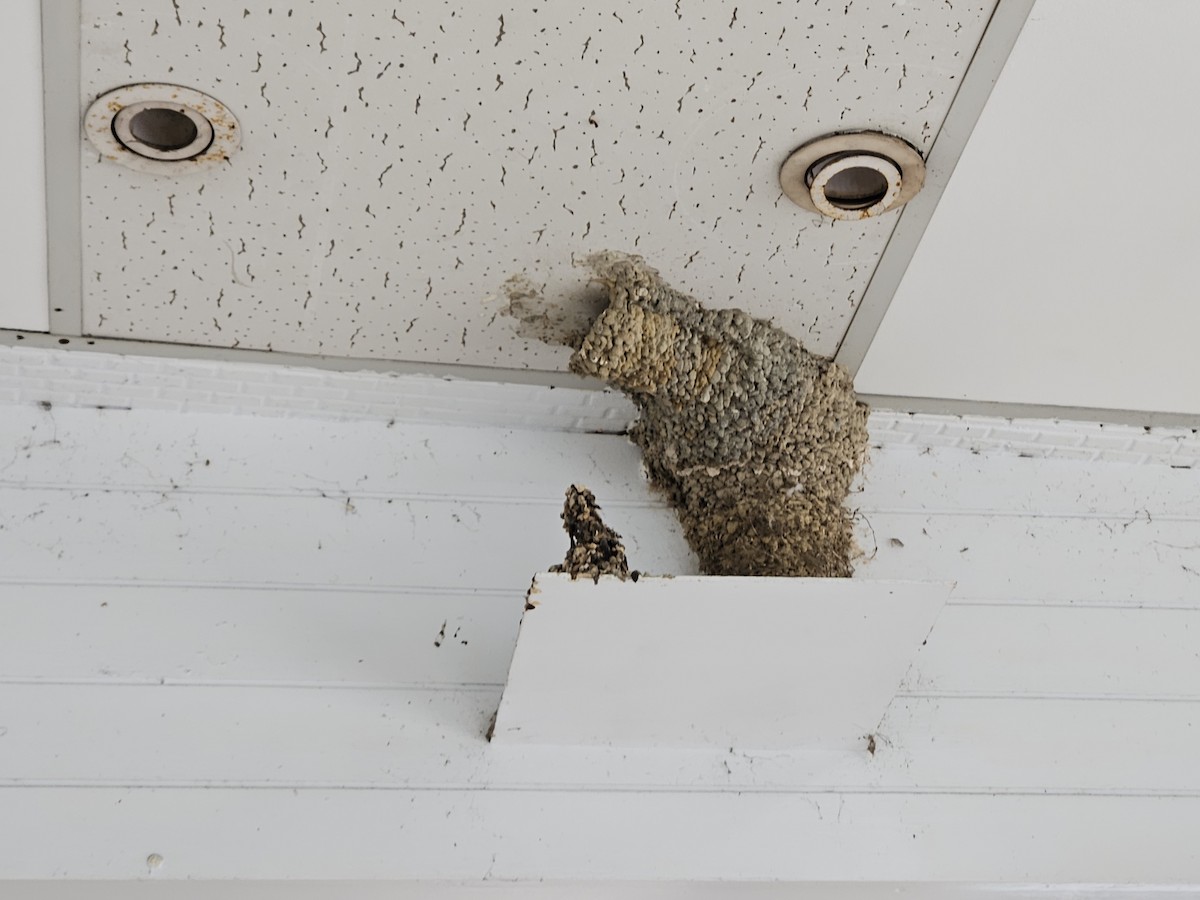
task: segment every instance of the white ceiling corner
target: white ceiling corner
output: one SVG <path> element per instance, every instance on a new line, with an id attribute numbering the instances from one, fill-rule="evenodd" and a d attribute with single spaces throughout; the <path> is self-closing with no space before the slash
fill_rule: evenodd
<path id="1" fill-rule="evenodd" d="M 1169 420 L 1194 422 L 1200 413 L 1200 358 L 1195 349 L 1200 323 L 1192 259 L 1200 242 L 1200 183 L 1192 175 L 1199 127 L 1192 112 L 1200 65 L 1192 40 L 1200 25 L 1200 6 L 1187 0 L 1039 0 L 1024 27 L 856 378 L 857 388 L 899 408 L 953 409 L 1028 415 L 1029 404 L 1038 404 L 1039 413 L 1148 423 Z M 910 398 L 947 398 L 918 406 Z"/>

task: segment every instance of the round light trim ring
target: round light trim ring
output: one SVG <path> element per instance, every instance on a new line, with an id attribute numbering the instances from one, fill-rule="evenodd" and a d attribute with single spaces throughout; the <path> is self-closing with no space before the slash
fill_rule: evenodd
<path id="1" fill-rule="evenodd" d="M 821 167 L 812 180 L 809 190 L 813 202 L 819 211 L 835 219 L 857 219 L 875 216 L 887 210 L 893 205 L 901 190 L 902 178 L 900 168 L 886 158 L 867 154 L 858 154 L 838 158 Z M 884 195 L 871 205 L 855 207 L 840 204 L 828 198 L 826 188 L 835 176 L 853 169 L 870 169 L 882 175 L 887 185 Z"/>
<path id="2" fill-rule="evenodd" d="M 810 141 L 791 153 L 780 169 L 779 181 L 784 194 L 796 204 L 816 214 L 849 221 L 867 219 L 898 208 L 911 200 L 923 186 L 926 172 L 923 158 L 914 146 L 901 138 L 879 132 L 861 131 L 826 135 Z M 879 200 L 864 208 L 856 208 L 829 203 L 823 208 L 818 206 L 813 190 L 823 174 L 827 176 L 821 185 L 822 192 L 834 176 L 849 169 L 863 167 L 875 169 L 887 182 L 887 189 Z M 876 167 L 880 161 L 899 171 L 899 189 L 893 192 L 894 181 L 890 172 Z M 845 162 L 855 159 L 859 162 Z"/>
<path id="3" fill-rule="evenodd" d="M 183 160 L 198 156 L 208 149 L 213 142 L 214 130 L 211 122 L 195 110 L 183 104 L 168 106 L 156 101 L 144 101 L 123 107 L 112 120 L 112 129 L 117 140 L 127 149 L 145 158 L 172 161 Z M 186 116 L 195 127 L 196 135 L 190 143 L 178 149 L 167 150 L 144 143 L 134 134 L 131 125 L 133 119 L 143 111 L 163 109 Z"/>
<path id="4" fill-rule="evenodd" d="M 85 116 L 84 126 L 89 140 L 104 160 L 111 161 L 140 172 L 163 175 L 176 175 L 207 170 L 226 164 L 240 146 L 240 126 L 236 117 L 225 105 L 211 96 L 190 88 L 162 83 L 144 83 L 124 86 L 101 95 L 91 104 Z M 186 146 L 163 150 L 142 142 L 134 134 L 130 124 L 138 114 L 153 109 L 162 109 L 185 115 L 196 128 L 196 135 Z"/>

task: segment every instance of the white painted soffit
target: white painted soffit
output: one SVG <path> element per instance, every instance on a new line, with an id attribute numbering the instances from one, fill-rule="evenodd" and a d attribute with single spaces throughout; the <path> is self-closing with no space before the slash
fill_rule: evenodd
<path id="1" fill-rule="evenodd" d="M 1200 241 L 1200 184 L 1191 175 L 1200 127 L 1192 111 L 1200 66 L 1191 38 L 1200 28 L 1200 5 L 1180 0 L 1127 3 L 1105 0 L 1042 0 L 1033 10 L 857 377 L 858 389 L 898 408 L 999 414 L 1037 414 L 1144 423 L 1200 420 L 1200 355 L 1195 351 L 1200 318 L 1192 260 Z"/>
<path id="2" fill-rule="evenodd" d="M 789 11 L 744 9 L 691 0 L 645 10 L 625 1 L 585 10 L 450 3 L 394 12 L 366 2 L 312 4 L 292 11 L 197 0 L 171 8 L 122 0 L 83 0 L 74 32 L 63 13 L 56 53 L 83 35 L 76 115 L 97 93 L 140 79 L 168 80 L 208 90 L 236 111 L 245 143 L 228 168 L 209 177 L 164 179 L 103 163 L 89 149 L 82 150 L 82 245 L 74 247 L 81 289 L 52 327 L 56 339 L 164 343 L 212 356 L 232 348 L 321 355 L 328 365 L 400 361 L 498 379 L 525 368 L 562 382 L 568 351 L 522 337 L 500 310 L 506 278 L 519 274 L 568 303 L 585 283 L 571 258 L 605 247 L 641 251 L 673 282 L 716 306 L 742 306 L 787 328 L 820 353 L 835 351 L 898 220 L 895 212 L 865 223 L 829 223 L 782 200 L 776 175 L 783 159 L 800 143 L 829 130 L 880 127 L 929 151 L 994 10 L 991 0 L 950 4 L 820 3 Z M 56 252 L 68 256 L 78 223 L 51 198 L 63 236 Z M 1004 14 L 1019 26 L 1028 2 L 1005 0 Z M 51 156 L 64 172 L 74 163 Z"/>

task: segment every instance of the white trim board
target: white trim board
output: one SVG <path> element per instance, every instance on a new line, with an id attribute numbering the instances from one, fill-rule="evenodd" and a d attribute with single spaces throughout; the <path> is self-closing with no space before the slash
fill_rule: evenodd
<path id="1" fill-rule="evenodd" d="M 161 856 L 161 879 L 303 879 L 548 880 L 877 881 L 1002 882 L 1194 883 L 1200 878 L 1193 838 L 1200 825 L 1200 799 L 1174 796 L 1120 797 L 965 792 L 958 794 L 661 793 L 467 790 L 364 790 L 228 788 L 30 788 L 0 788 L 0 829 L 9 835 L 5 871 L 15 877 L 146 878 L 148 857 Z M 64 869 L 63 848 L 88 848 Z"/>
<path id="2" fill-rule="evenodd" d="M 440 374 L 373 370 L 358 364 L 355 371 L 211 360 L 202 352 L 189 359 L 72 352 L 26 346 L 0 349 L 0 401 L 88 407 L 129 408 L 350 419 L 390 420 L 611 433 L 623 433 L 636 415 L 631 403 L 617 391 L 535 384 L 495 383 Z"/>
<path id="3" fill-rule="evenodd" d="M 206 900 L 454 900 L 611 900 L 754 900 L 894 900 L 898 897 L 919 897 L 923 900 L 982 900 L 996 896 L 1005 900 L 1110 900 L 1156 900 L 1200 894 L 1200 885 L 1086 885 L 946 884 L 906 882 L 783 882 L 477 881 L 186 881 L 149 878 L 139 881 L 25 881 L 8 883 L 16 894 L 28 900 Z"/>
<path id="4" fill-rule="evenodd" d="M 576 580 L 564 573 L 540 573 L 530 589 L 492 738 L 497 745 L 599 746 L 698 749 L 861 750 L 887 712 L 903 678 L 951 593 L 953 583 L 804 578 L 641 577 L 637 582 L 608 577 Z M 796 690 L 796 685 L 820 685 L 819 690 Z"/>
<path id="5" fill-rule="evenodd" d="M 37 348 L 119 355 L 257 365 L 305 367 L 316 370 L 343 372 L 371 372 L 395 375 L 420 375 L 461 380 L 603 390 L 604 384 L 569 372 L 531 369 L 503 369 L 461 365 L 392 360 L 309 355 L 277 351 L 227 348 L 126 339 L 80 336 L 73 331 L 66 333 L 42 333 L 0 328 L 0 347 Z"/>
<path id="6" fill-rule="evenodd" d="M 634 406 L 620 393 L 588 387 L 501 383 L 391 371 L 342 371 L 301 366 L 222 362 L 203 358 L 183 359 L 72 352 L 28 346 L 0 349 L 0 403 L 81 407 L 130 408 L 293 417 L 480 425 L 573 432 L 624 433 L 637 415 Z M 875 407 L 870 418 L 871 441 L 876 446 L 903 444 L 918 450 L 941 448 L 1016 456 L 1163 465 L 1187 468 L 1200 464 L 1200 435 L 1194 427 L 1165 424 L 1144 427 L 1122 424 L 974 414 L 908 413 Z"/>
<path id="7" fill-rule="evenodd" d="M 1012 419 L 1070 421 L 1080 424 L 1091 423 L 1149 428 L 1159 427 L 1193 429 L 1200 427 L 1200 415 L 1156 410 L 1143 410 L 975 400 L 860 393 L 859 398 L 874 409 L 883 409 L 912 414 L 928 414 L 946 416 L 979 416 Z"/>
<path id="8" fill-rule="evenodd" d="M 611 390 L 598 382 L 569 373 L 537 370 L 508 370 L 397 361 L 320 357 L 268 351 L 234 349 L 41 333 L 0 329 L 0 349 L 71 351 L 77 355 L 149 358 L 185 362 L 234 364 L 230 371 L 243 367 L 304 367 L 315 372 L 370 373 L 391 376 L 412 375 L 468 382 L 503 383 L 611 394 Z M 1110 409 L 866 394 L 859 397 L 876 410 L 956 416 L 986 416 L 1033 420 L 1073 421 L 1081 424 L 1102 422 L 1108 425 L 1183 428 L 1200 427 L 1200 416 L 1160 411 Z M 80 362 L 81 369 L 92 364 Z"/>

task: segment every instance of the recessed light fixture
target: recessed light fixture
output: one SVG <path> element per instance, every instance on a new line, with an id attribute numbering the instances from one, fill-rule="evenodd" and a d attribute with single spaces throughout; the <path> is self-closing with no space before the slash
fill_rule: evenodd
<path id="1" fill-rule="evenodd" d="M 84 122 L 88 137 L 103 158 L 142 172 L 171 175 L 206 169 L 227 162 L 240 145 L 240 125 L 230 110 L 214 98 L 191 88 L 159 83 L 148 83 L 125 86 L 101 95 L 89 108 Z"/>
<path id="2" fill-rule="evenodd" d="M 807 143 L 791 154 L 780 171 L 780 182 L 784 192 L 792 201 L 809 210 L 839 220 L 860 220 L 876 216 L 900 206 L 912 199 L 924 184 L 925 166 L 919 152 L 900 138 L 876 132 L 856 132 L 826 136 Z"/>

